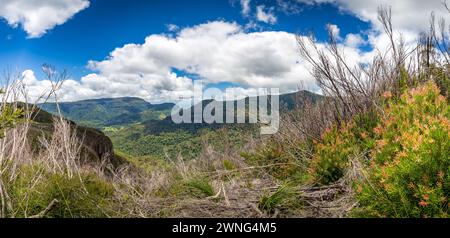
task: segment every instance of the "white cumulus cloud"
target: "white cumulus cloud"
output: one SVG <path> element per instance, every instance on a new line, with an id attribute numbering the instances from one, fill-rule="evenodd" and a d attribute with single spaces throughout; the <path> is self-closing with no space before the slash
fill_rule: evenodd
<path id="1" fill-rule="evenodd" d="M 193 80 L 201 79 L 205 84 L 230 83 L 236 86 L 236 92 L 249 92 L 257 88 L 280 88 L 280 92 L 292 92 L 301 87 L 315 90 L 314 78 L 309 74 L 308 65 L 302 61 L 298 51 L 295 35 L 291 33 L 280 31 L 246 32 L 243 27 L 235 23 L 219 21 L 215 21 L 195 26 L 181 29 L 175 35 L 161 34 L 149 35 L 142 44 L 128 44 L 115 49 L 103 60 L 89 62 L 89 68 L 95 72 L 83 77 L 79 81 L 68 80 L 58 94 L 62 101 L 71 101 L 89 98 L 133 96 L 140 97 L 152 102 L 176 101 L 180 98 L 193 97 Z M 45 83 L 32 77 L 32 86 L 39 87 L 39 82 Z M 358 50 L 353 49 L 356 55 Z"/>
<path id="2" fill-rule="evenodd" d="M 427 1 L 421 0 L 394 0 L 396 1 L 388 0 L 298 0 L 296 1 L 310 5 L 316 4 L 331 3 L 338 5 L 337 6 L 342 10 L 350 13 L 365 21 L 371 22 L 377 30 L 381 30 L 382 27 L 378 20 L 378 15 L 377 10 L 379 6 L 391 7 L 392 11 L 392 18 L 393 24 L 396 29 L 411 31 L 421 31 L 428 30 L 430 15 L 433 11 L 437 16 L 444 17 L 449 23 L 450 19 L 450 15 L 442 3 L 445 1 L 437 0 L 431 0 Z"/>
<path id="3" fill-rule="evenodd" d="M 56 26 L 64 23 L 77 13 L 82 10 L 88 7 L 90 3 L 88 0 L 38 0 L 40 1 L 32 0 L 0 0 L 0 18 L 4 18 L 8 24 L 14 27 L 18 27 L 19 26 L 23 28 L 30 38 L 36 38 L 40 37 L 48 31 Z"/>
<path id="4" fill-rule="evenodd" d="M 300 57 L 297 50 L 295 35 L 285 32 L 261 32 L 247 33 L 243 31 L 242 27 L 234 23 L 218 21 L 183 29 L 174 37 L 163 35 L 152 35 L 146 38 L 145 43 L 141 44 L 132 44 L 126 45 L 113 51 L 108 58 L 102 61 L 91 61 L 89 65 L 91 69 L 98 71 L 99 76 L 108 78 L 110 81 L 142 85 L 143 90 L 154 89 L 172 91 L 184 90 L 189 88 L 190 78 L 178 76 L 175 72 L 182 72 L 186 75 L 193 75 L 207 83 L 219 83 L 226 82 L 238 84 L 244 87 L 278 87 L 284 89 L 295 89 L 300 83 L 313 84 L 312 78 L 308 75 L 300 61 Z M 149 94 L 145 98 L 152 100 L 156 99 Z"/>
<path id="5" fill-rule="evenodd" d="M 183 98 L 193 97 L 193 80 L 201 79 L 205 85 L 214 85 L 220 83 L 232 83 L 234 93 L 254 92 L 258 88 L 279 88 L 281 93 L 296 91 L 300 88 L 317 91 L 314 79 L 310 74 L 310 66 L 300 58 L 295 34 L 279 31 L 246 32 L 245 28 L 235 23 L 220 21 L 215 21 L 178 30 L 175 35 L 161 34 L 149 35 L 142 44 L 128 44 L 115 49 L 103 60 L 89 62 L 89 68 L 95 72 L 83 77 L 79 81 L 67 80 L 58 94 L 61 101 L 70 101 L 93 98 L 133 96 L 140 97 L 151 102 L 175 102 Z M 369 59 L 370 54 L 362 52 L 357 48 L 346 45 L 343 41 L 341 45 L 347 56 L 355 64 Z M 26 71 L 29 85 L 40 92 L 49 82 L 44 80 L 40 81 L 35 78 L 32 71 Z"/>

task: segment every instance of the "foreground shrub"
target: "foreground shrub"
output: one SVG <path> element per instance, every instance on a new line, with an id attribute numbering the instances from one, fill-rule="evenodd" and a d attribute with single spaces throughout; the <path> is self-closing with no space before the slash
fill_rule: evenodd
<path id="1" fill-rule="evenodd" d="M 52 209 L 46 213 L 44 217 L 59 218 L 69 217 L 73 218 L 82 217 L 106 217 L 112 206 L 114 191 L 112 185 L 102 180 L 97 175 L 85 174 L 71 178 L 63 174 L 48 173 L 44 169 L 37 166 L 23 166 L 20 170 L 19 176 L 11 186 L 11 197 L 13 200 L 14 207 L 16 207 L 15 216 L 20 217 L 29 217 L 40 213 L 46 209 L 52 201 L 56 199 L 58 201 Z"/>
<path id="2" fill-rule="evenodd" d="M 185 185 L 188 190 L 193 196 L 201 198 L 203 197 L 207 197 L 214 196 L 214 189 L 210 182 L 205 178 L 193 178 L 186 182 Z"/>
<path id="3" fill-rule="evenodd" d="M 398 102 L 391 102 L 384 114 L 382 121 L 374 130 L 379 138 L 373 151 L 371 163 L 367 171 L 368 181 L 361 182 L 356 186 L 357 194 L 362 209 L 357 211 L 358 215 L 381 217 L 448 217 L 450 186 L 450 108 L 446 101 L 435 84 L 429 83 L 423 86 L 403 94 Z"/>
<path id="4" fill-rule="evenodd" d="M 348 166 L 349 157 L 357 152 L 357 147 L 353 136 L 347 126 L 339 129 L 335 126 L 324 133 L 322 138 L 322 142 L 316 145 L 316 152 L 313 158 L 310 171 L 310 174 L 314 182 L 321 184 L 328 184 L 337 181 L 344 175 L 344 171 Z"/>
<path id="5" fill-rule="evenodd" d="M 284 184 L 278 188 L 274 193 L 270 194 L 266 194 L 261 197 L 259 201 L 258 208 L 270 214 L 274 213 L 277 208 L 285 207 L 292 210 L 301 208 L 303 204 L 302 203 L 298 196 L 299 192 L 293 187 L 289 184 Z"/>
<path id="6" fill-rule="evenodd" d="M 369 112 L 355 117 L 352 122 L 343 125 L 339 128 L 334 126 L 323 133 L 321 142 L 315 144 L 315 153 L 312 160 L 309 173 L 313 182 L 326 185 L 335 182 L 343 177 L 352 157 L 368 151 L 374 146 L 374 136 L 373 129 L 377 123 L 379 117 L 373 112 Z"/>
<path id="7" fill-rule="evenodd" d="M 265 172 L 269 173 L 272 176 L 280 180 L 301 179 L 302 176 L 304 176 L 305 172 L 303 164 L 304 151 L 308 150 L 308 145 L 305 143 L 300 143 L 294 148 L 274 142 L 271 142 L 261 148 L 260 148 L 253 152 L 242 152 L 241 155 L 246 161 L 248 163 L 255 166 L 259 166 L 263 168 Z"/>

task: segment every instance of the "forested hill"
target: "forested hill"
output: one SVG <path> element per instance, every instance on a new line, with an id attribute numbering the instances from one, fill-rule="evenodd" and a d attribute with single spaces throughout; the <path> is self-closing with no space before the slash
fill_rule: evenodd
<path id="1" fill-rule="evenodd" d="M 170 103 L 160 104 L 152 104 L 142 99 L 133 97 L 114 98 L 87 100 L 75 102 L 64 102 L 59 104 L 62 115 L 80 125 L 97 128 L 106 133 L 112 140 L 117 150 L 136 156 L 147 156 L 164 157 L 166 153 L 171 152 L 175 155 L 180 151 L 184 152 L 184 156 L 189 158 L 197 156 L 202 147 L 201 137 L 206 133 L 215 138 L 216 132 L 225 126 L 233 130 L 237 137 L 241 137 L 254 131 L 249 124 L 231 125 L 227 124 L 187 123 L 177 124 L 173 122 L 170 114 L 174 105 Z M 291 111 L 295 109 L 304 107 L 305 103 L 314 103 L 324 97 L 307 91 L 301 91 L 294 93 L 280 95 L 280 111 Z M 39 106 L 52 113 L 57 115 L 57 108 L 55 103 L 47 103 Z M 212 100 L 203 100 L 202 107 L 206 106 Z M 247 106 L 249 98 L 244 99 Z M 238 138 L 237 143 L 243 143 Z M 245 134 L 240 130 L 246 130 Z"/>
<path id="2" fill-rule="evenodd" d="M 122 98 L 110 98 L 86 100 L 73 102 L 63 102 L 59 103 L 61 114 L 65 117 L 78 123 L 78 124 L 92 127 L 102 129 L 105 127 L 121 125 L 126 125 L 141 122 L 141 121 L 162 119 L 169 115 L 174 104 L 169 103 L 159 104 L 152 104 L 142 99 L 134 97 L 124 97 Z M 56 115 L 58 111 L 55 103 L 47 103 L 39 105 L 41 108 Z"/>
<path id="3" fill-rule="evenodd" d="M 110 98 L 86 100 L 73 102 L 63 102 L 59 103 L 59 107 L 63 116 L 68 119 L 72 120 L 81 125 L 92 127 L 103 130 L 108 127 L 126 126 L 138 123 L 144 123 L 149 130 L 158 133 L 162 130 L 167 130 L 172 131 L 178 129 L 178 126 L 174 125 L 171 119 L 170 114 L 174 104 L 172 103 L 152 104 L 140 98 L 132 97 L 125 97 L 121 98 Z M 300 91 L 295 93 L 285 94 L 280 96 L 280 106 L 282 110 L 291 110 L 297 107 L 302 107 L 305 102 L 314 102 L 321 98 L 321 96 L 307 91 Z M 57 114 L 58 111 L 55 103 L 47 103 L 38 105 L 43 109 L 53 114 Z M 202 102 L 203 107 L 212 100 L 206 100 Z M 186 125 L 186 127 L 197 127 L 200 125 Z M 246 98 L 247 103 L 249 98 Z"/>
<path id="4" fill-rule="evenodd" d="M 202 129 L 208 128 L 211 129 L 217 129 L 222 127 L 226 124 L 221 123 L 219 124 L 215 123 L 211 124 L 205 123 L 183 123 L 177 124 L 173 121 L 171 115 L 162 120 L 156 120 L 152 119 L 143 122 L 145 129 L 146 133 L 151 134 L 158 134 L 166 132 L 173 132 L 181 130 L 190 132 L 195 133 Z M 320 100 L 323 100 L 323 96 L 304 90 L 298 92 L 280 95 L 279 98 L 279 105 L 281 113 L 291 111 L 297 108 L 303 108 L 305 104 L 309 103 L 313 104 Z M 191 112 L 191 121 L 195 121 L 193 119 L 194 108 L 200 104 L 202 104 L 203 109 L 213 100 L 204 100 L 198 104 L 188 109 L 184 109 L 185 112 Z M 248 106 L 250 97 L 239 100 L 240 101 L 245 100 L 244 105 Z M 226 102 L 223 102 L 223 108 L 225 112 L 229 110 L 226 106 Z M 234 101 L 234 109 L 238 108 L 237 107 L 238 101 Z M 270 109 L 270 96 L 267 104 Z M 225 120 L 225 113 L 224 114 L 224 122 Z M 248 122 L 248 119 L 245 120 Z M 270 110 L 268 113 L 270 114 Z"/>

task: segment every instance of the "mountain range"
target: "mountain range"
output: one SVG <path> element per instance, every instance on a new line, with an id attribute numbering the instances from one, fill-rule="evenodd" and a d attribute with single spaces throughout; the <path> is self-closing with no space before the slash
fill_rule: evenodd
<path id="1" fill-rule="evenodd" d="M 58 104 L 61 114 L 67 119 L 72 120 L 81 125 L 102 129 L 111 126 L 118 126 L 136 123 L 148 120 L 159 120 L 168 116 L 174 104 L 170 103 L 156 104 L 152 104 L 142 99 L 134 97 L 124 97 L 122 98 L 111 98 L 95 99 L 72 102 L 48 103 L 40 104 L 39 107 L 53 114 L 58 114 Z"/>
<path id="2" fill-rule="evenodd" d="M 184 157 L 193 158 L 201 151 L 203 141 L 206 135 L 213 143 L 220 144 L 220 130 L 226 128 L 228 132 L 234 134 L 236 144 L 243 143 L 242 137 L 257 133 L 256 126 L 249 124 L 232 124 L 184 123 L 178 124 L 174 123 L 170 114 L 175 103 L 152 104 L 142 99 L 134 97 L 126 97 L 122 98 L 110 98 L 86 100 L 73 102 L 49 103 L 39 104 L 40 108 L 53 114 L 58 114 L 58 109 L 64 117 L 75 122 L 79 125 L 99 129 L 112 140 L 116 151 L 137 157 L 142 156 L 148 156 L 160 158 L 178 156 L 181 150 Z M 281 113 L 292 110 L 297 107 L 303 107 L 307 101 L 313 103 L 323 99 L 323 97 L 305 90 L 293 93 L 280 95 L 279 100 Z M 203 108 L 213 100 L 205 100 L 201 102 Z M 247 108 L 249 101 L 249 97 L 242 99 Z M 234 101 L 235 106 L 238 101 Z"/>
<path id="3" fill-rule="evenodd" d="M 81 125 L 92 127 L 103 130 L 106 127 L 123 126 L 138 123 L 155 124 L 149 127 L 156 132 L 155 127 L 163 127 L 170 124 L 171 118 L 171 111 L 175 104 L 171 103 L 153 104 L 148 102 L 143 99 L 135 97 L 123 97 L 119 98 L 110 98 L 94 99 L 71 102 L 49 103 L 39 104 L 39 107 L 52 114 L 58 114 L 58 106 L 61 113 L 64 117 Z M 295 107 L 301 107 L 307 101 L 314 102 L 321 98 L 321 96 L 307 91 L 298 91 L 300 92 L 280 95 L 280 106 L 283 111 L 291 110 Z M 201 102 L 203 108 L 213 100 L 205 100 Z M 245 105 L 248 105 L 249 97 L 240 100 L 246 100 Z"/>

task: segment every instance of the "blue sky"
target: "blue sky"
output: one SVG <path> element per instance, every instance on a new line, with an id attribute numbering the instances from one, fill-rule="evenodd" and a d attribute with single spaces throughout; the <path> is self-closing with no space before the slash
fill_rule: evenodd
<path id="1" fill-rule="evenodd" d="M 128 1 L 120 0 L 93 0 L 87 9 L 80 12 L 62 26 L 58 26 L 40 38 L 34 39 L 28 39 L 26 33 L 20 27 L 12 28 L 4 22 L 0 25 L 0 65 L 9 65 L 23 69 L 31 68 L 39 72 L 40 66 L 44 63 L 48 63 L 60 68 L 67 69 L 73 77 L 81 77 L 88 72 L 86 65 L 89 60 L 101 60 L 117 47 L 130 43 L 142 43 L 146 36 L 153 34 L 167 33 L 169 24 L 174 24 L 181 28 L 216 20 L 224 20 L 245 25 L 249 20 L 241 14 L 241 8 L 238 2 L 223 1 L 197 0 L 192 1 L 178 0 L 173 1 L 161 0 L 144 1 L 140 0 Z M 347 33 L 355 32 L 357 33 L 368 29 L 368 24 L 351 15 L 340 13 L 332 3 L 315 7 L 305 6 L 302 12 L 295 14 L 279 14 L 275 25 L 260 23 L 262 29 L 253 30 L 269 30 L 295 32 L 303 32 L 314 31 L 319 38 L 326 39 L 325 27 L 327 23 L 338 24 Z M 269 6 L 277 5 L 275 1 L 260 1 L 260 3 Z"/>
<path id="2" fill-rule="evenodd" d="M 72 79 L 62 98 L 68 100 L 113 96 L 139 96 L 151 101 L 170 101 L 175 99 L 168 97 L 173 91 L 184 93 L 190 90 L 189 81 L 203 79 L 208 84 L 222 87 L 235 87 L 239 93 L 257 87 L 277 86 L 273 81 L 278 81 L 283 92 L 295 86 L 294 72 L 299 74 L 299 82 L 306 81 L 309 87 L 314 87 L 312 80 L 295 68 L 299 61 L 292 52 L 293 46 L 288 49 L 282 45 L 289 45 L 295 34 L 303 35 L 312 31 L 320 41 L 326 41 L 326 25 L 331 24 L 336 28 L 343 45 L 361 55 L 366 54 L 371 50 L 381 34 L 375 21 L 377 1 L 305 0 L 220 0 L 210 1 L 154 0 L 150 1 L 138 0 L 45 0 L 41 1 L 21 0 L 0 0 L 0 52 L 0 66 L 25 71 L 31 85 L 42 90 L 44 77 L 40 70 L 42 63 L 49 63 L 59 69 L 66 69 Z M 399 1 L 404 3 L 393 6 L 394 14 L 410 8 L 419 12 L 424 8 L 432 10 L 437 9 L 438 5 L 429 4 L 417 9 L 408 1 Z M 398 23 L 400 28 L 412 34 L 420 31 L 415 23 L 400 15 Z M 239 49 L 259 52 L 243 62 L 233 62 L 233 57 L 239 57 L 239 53 L 229 54 Z M 200 39 L 187 33 L 189 29 L 200 35 L 205 34 Z M 287 54 L 286 66 L 278 63 L 283 58 L 281 54 Z M 212 56 L 201 52 L 202 47 L 212 52 Z M 273 64 L 267 64 L 264 59 L 273 59 Z M 57 17 L 49 20 L 48 16 L 56 13 Z M 122 62 L 128 60 L 137 64 L 131 65 Z M 106 88 L 109 82 L 117 88 Z M 127 80 L 140 86 L 127 85 Z M 189 47 L 195 47 L 201 50 L 194 51 Z M 419 18 L 429 17 L 422 13 Z M 132 43 L 134 47 L 123 47 Z M 156 39 L 147 42 L 148 37 Z M 239 63 L 239 70 L 233 71 Z M 260 47 L 252 50 L 255 44 Z M 271 39 L 277 42 L 272 45 Z M 271 65 L 275 65 L 271 72 Z"/>

